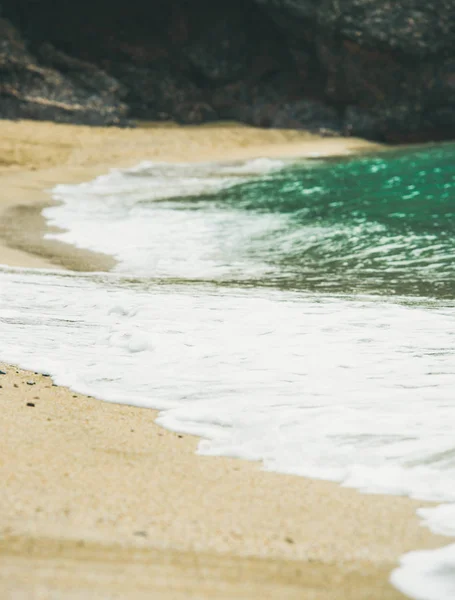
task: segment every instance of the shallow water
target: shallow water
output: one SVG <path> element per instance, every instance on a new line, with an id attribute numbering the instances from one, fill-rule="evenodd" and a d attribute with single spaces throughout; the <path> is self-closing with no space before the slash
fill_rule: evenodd
<path id="1" fill-rule="evenodd" d="M 206 165 L 201 167 L 148 164 L 128 173 L 118 172 L 87 186 L 57 186 L 56 198 L 67 199 L 70 193 L 79 197 L 79 203 L 66 204 L 65 210 L 47 209 L 46 214 L 54 225 L 66 227 L 71 217 L 71 230 L 60 239 L 116 255 L 122 271 L 148 276 L 229 280 L 307 290 L 420 295 L 455 298 L 455 145 L 443 145 L 412 151 L 395 151 L 372 157 L 305 161 L 280 170 L 284 165 L 278 161 L 259 160 L 233 167 Z M 93 216 L 92 229 L 86 221 Z M 119 247 L 119 234 L 125 242 Z"/>
<path id="2" fill-rule="evenodd" d="M 44 212 L 51 223 L 67 230 L 56 237 L 73 244 L 114 255 L 119 261 L 114 273 L 82 276 L 5 269 L 0 275 L 0 331 L 3 359 L 54 374 L 57 382 L 104 399 L 163 409 L 159 421 L 166 427 L 202 436 L 199 452 L 262 460 L 266 469 L 331 479 L 370 492 L 406 494 L 446 504 L 421 513 L 435 531 L 455 534 L 455 443 L 453 435 L 455 375 L 454 347 L 455 285 L 455 145 L 445 145 L 373 156 L 287 163 L 262 159 L 233 165 L 173 165 L 145 163 L 130 171 L 115 171 L 88 184 L 56 187 L 54 194 L 63 203 Z M 443 550 L 407 556 L 392 582 L 416 598 L 443 600 L 455 597 L 455 546 Z"/>

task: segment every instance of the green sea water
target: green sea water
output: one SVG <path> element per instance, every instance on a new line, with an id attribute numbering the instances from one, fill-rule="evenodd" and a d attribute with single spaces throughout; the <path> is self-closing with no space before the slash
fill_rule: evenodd
<path id="1" fill-rule="evenodd" d="M 270 176 L 228 188 L 211 196 L 201 196 L 184 201 L 185 206 L 207 210 L 208 206 L 259 215 L 269 214 L 279 217 L 278 224 L 251 237 L 246 253 L 250 260 L 264 260 L 271 269 L 254 284 L 271 284 L 285 287 L 332 291 L 416 295 L 455 298 L 455 144 L 446 145 L 391 151 L 378 155 L 339 159 L 307 161 L 284 169 Z"/>

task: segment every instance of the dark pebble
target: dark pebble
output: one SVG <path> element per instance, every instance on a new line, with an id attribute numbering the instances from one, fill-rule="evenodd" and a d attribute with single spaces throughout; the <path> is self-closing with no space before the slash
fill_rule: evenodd
<path id="1" fill-rule="evenodd" d="M 50 377 L 50 374 L 49 374 L 45 373 L 47 374 L 42 374 L 43 377 Z"/>
<path id="2" fill-rule="evenodd" d="M 285 540 L 288 544 L 293 544 L 295 543 L 293 539 L 289 537 L 286 537 Z"/>
<path id="3" fill-rule="evenodd" d="M 17 384 L 13 384 L 15 388 L 18 388 L 19 386 Z"/>
<path id="4" fill-rule="evenodd" d="M 26 406 L 31 407 L 35 407 L 35 403 L 29 402 L 26 404 Z"/>
<path id="5" fill-rule="evenodd" d="M 1 370 L 0 371 L 0 375 L 6 375 L 7 373 Z"/>
<path id="6" fill-rule="evenodd" d="M 140 537 L 144 537 L 144 538 L 148 536 L 147 532 L 143 531 L 137 531 L 133 533 L 135 534 L 133 535 Z"/>
<path id="7" fill-rule="evenodd" d="M 54 387 L 58 387 L 56 386 L 58 385 L 53 383 L 52 386 Z"/>
<path id="8" fill-rule="evenodd" d="M 27 381 L 27 385 L 31 386 L 35 385 L 35 382 L 31 381 Z"/>
<path id="9" fill-rule="evenodd" d="M 183 435 L 178 435 L 178 438 L 182 439 L 183 437 Z"/>

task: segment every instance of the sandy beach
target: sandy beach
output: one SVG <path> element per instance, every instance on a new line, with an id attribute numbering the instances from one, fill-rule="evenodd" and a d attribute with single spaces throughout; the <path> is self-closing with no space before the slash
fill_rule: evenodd
<path id="1" fill-rule="evenodd" d="M 155 411 L 105 403 L 53 385 L 51 378 L 0 363 L 0 476 L 3 483 L 0 495 L 0 598 L 31 598 L 297 598 L 305 600 L 390 600 L 404 597 L 388 583 L 389 574 L 405 551 L 443 546 L 448 539 L 437 536 L 421 525 L 415 511 L 423 503 L 393 496 L 364 495 L 328 482 L 265 472 L 259 464 L 230 459 L 197 456 L 197 438 L 174 434 L 155 425 Z M 46 226 L 39 212 L 52 201 L 47 190 L 57 183 L 86 181 L 114 167 L 129 167 L 143 160 L 176 161 L 240 160 L 254 157 L 336 155 L 380 149 L 364 140 L 319 137 L 296 131 L 267 131 L 229 124 L 209 127 L 143 126 L 133 129 L 102 129 L 42 123 L 0 121 L 0 263 L 33 268 L 110 269 L 114 260 L 41 239 Z"/>

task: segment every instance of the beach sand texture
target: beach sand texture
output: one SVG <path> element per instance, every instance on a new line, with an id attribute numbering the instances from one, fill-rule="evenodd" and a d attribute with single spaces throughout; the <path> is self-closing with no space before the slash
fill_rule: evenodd
<path id="1" fill-rule="evenodd" d="M 448 540 L 434 535 L 421 525 L 414 511 L 423 503 L 389 496 L 363 495 L 327 482 L 265 472 L 257 464 L 232 459 L 197 456 L 197 438 L 171 433 L 154 424 L 155 411 L 99 402 L 53 385 L 50 378 L 2 364 L 0 379 L 0 481 L 0 598 L 297 598 L 305 600 L 386 600 L 404 597 L 387 583 L 400 555 L 414 549 L 439 547 Z M 51 201 L 45 190 L 57 183 L 88 180 L 114 166 L 130 166 L 146 159 L 171 161 L 241 159 L 263 156 L 294 156 L 338 154 L 376 147 L 361 140 L 325 139 L 294 131 L 265 131 L 239 126 L 200 127 L 150 126 L 133 130 L 88 128 L 53 124 L 0 121 L 0 205 L 1 263 L 16 266 L 53 268 L 57 265 L 83 270 L 110 268 L 112 259 L 77 251 L 63 244 L 43 244 L 41 237 L 44 225 L 38 210 Z"/>

